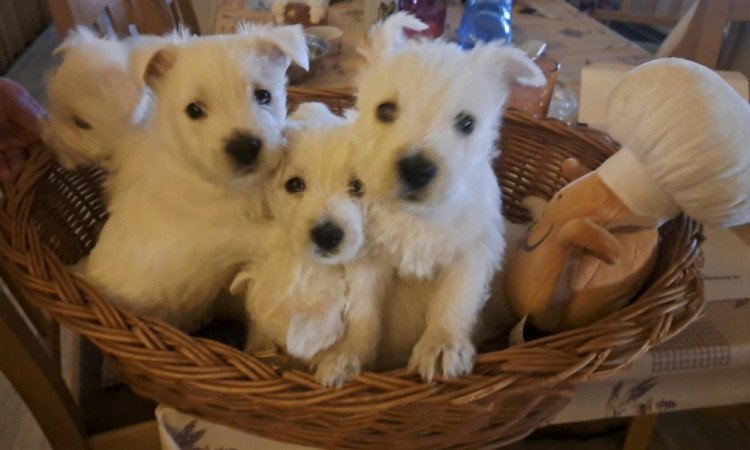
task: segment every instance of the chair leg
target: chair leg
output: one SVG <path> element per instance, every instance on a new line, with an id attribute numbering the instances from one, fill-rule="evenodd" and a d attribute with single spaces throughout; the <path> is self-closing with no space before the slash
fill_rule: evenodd
<path id="1" fill-rule="evenodd" d="M 634 416 L 631 421 L 623 448 L 623 450 L 645 450 L 647 449 L 658 419 L 658 414 L 650 414 L 644 415 Z"/>
<path id="2" fill-rule="evenodd" d="M 3 355 L 0 359 L 0 368 L 32 413 L 53 449 L 87 449 L 88 445 L 85 440 L 80 411 L 77 406 L 51 357 L 44 350 L 41 344 L 28 327 L 22 317 L 0 290 L 0 342 L 2 346 Z"/>
<path id="3" fill-rule="evenodd" d="M 90 438 L 89 443 L 91 450 L 111 450 L 156 449 L 160 448 L 160 441 L 157 423 L 156 420 L 142 423 L 95 435 Z"/>

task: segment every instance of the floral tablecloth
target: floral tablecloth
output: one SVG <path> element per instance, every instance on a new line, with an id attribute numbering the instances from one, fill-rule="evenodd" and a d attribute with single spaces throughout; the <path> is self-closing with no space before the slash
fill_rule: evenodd
<path id="1" fill-rule="evenodd" d="M 654 57 L 645 50 L 624 38 L 562 0 L 529 0 L 524 3 L 538 10 L 538 15 L 516 14 L 513 18 L 514 42 L 519 43 L 532 39 L 548 42 L 548 56 L 562 63 L 557 82 L 578 94 L 582 67 L 594 61 L 610 61 L 631 64 L 640 64 Z M 329 6 L 328 25 L 339 27 L 344 31 L 342 46 L 323 60 L 321 69 L 305 82 L 305 86 L 351 90 L 361 59 L 355 50 L 365 33 L 363 0 L 344 0 Z M 231 32 L 235 24 L 242 20 L 262 20 L 263 16 L 249 11 L 244 0 L 218 0 L 214 14 L 214 32 Z M 446 34 L 449 39 L 454 36 L 462 15 L 462 6 L 458 0 L 450 0 L 446 21 Z M 256 4 L 263 8 L 269 0 L 256 0 Z"/>
<path id="2" fill-rule="evenodd" d="M 750 304 L 750 299 L 708 302 L 705 317 L 695 323 L 674 339 L 659 346 L 637 361 L 632 368 L 612 379 L 587 383 L 578 389 L 572 402 L 554 419 L 553 423 L 566 423 L 612 417 L 622 417 L 704 407 L 750 402 Z M 248 450 L 253 449 L 276 450 L 297 450 L 303 447 L 266 440 L 234 429 L 182 413 L 172 408 L 161 406 L 156 410 L 164 450 L 177 450 L 197 448 L 208 450 L 224 449 Z"/>

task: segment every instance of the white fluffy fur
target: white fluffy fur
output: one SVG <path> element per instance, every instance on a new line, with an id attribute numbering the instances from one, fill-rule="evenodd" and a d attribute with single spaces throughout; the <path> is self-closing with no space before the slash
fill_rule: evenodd
<path id="1" fill-rule="evenodd" d="M 264 219 L 265 203 L 261 187 L 278 163 L 283 141 L 281 131 L 285 123 L 285 72 L 292 56 L 298 59 L 307 54 L 301 27 L 257 29 L 251 34 L 197 38 L 179 46 L 170 45 L 156 52 L 142 76 L 153 91 L 153 117 L 147 127 L 119 142 L 128 152 L 116 152 L 113 164 L 114 171 L 107 184 L 110 201 L 110 216 L 93 251 L 82 267 L 85 276 L 111 296 L 115 303 L 132 312 L 166 321 L 185 330 L 192 330 L 210 317 L 213 299 L 220 288 L 229 282 L 239 264 L 249 260 L 270 237 Z M 255 169 L 238 167 L 225 150 L 226 141 L 238 132 L 250 134 L 262 140 L 263 146 Z M 201 101 L 207 116 L 192 121 L 186 113 L 186 105 Z M 253 96 L 257 89 L 267 89 L 273 97 L 270 104 L 260 105 Z"/>
<path id="2" fill-rule="evenodd" d="M 351 165 L 350 126 L 341 119 L 331 119 L 327 108 L 319 104 L 308 104 L 301 107 L 293 118 L 316 122 L 313 126 L 298 126 L 289 136 L 289 152 L 269 189 L 268 196 L 274 218 L 283 230 L 283 236 L 262 262 L 251 264 L 234 280 L 233 291 L 246 290 L 250 329 L 247 348 L 255 352 L 282 346 L 293 356 L 309 361 L 316 367 L 316 379 L 325 386 L 340 386 L 374 361 L 380 334 L 380 306 L 389 271 L 388 265 L 370 252 L 365 244 L 366 200 L 350 193 L 349 185 L 355 175 Z M 311 238 L 312 227 L 329 220 L 344 230 L 344 238 L 334 254 L 323 254 Z M 306 187 L 302 193 L 286 192 L 285 183 L 294 176 L 303 179 Z M 313 117 L 322 113 L 320 121 Z"/>
<path id="3" fill-rule="evenodd" d="M 409 365 L 429 381 L 438 371 L 448 378 L 471 372 L 475 351 L 471 339 L 478 315 L 488 295 L 488 286 L 494 272 L 500 265 L 505 247 L 499 187 L 492 168 L 502 111 L 508 96 L 508 81 L 512 78 L 529 85 L 544 85 L 544 75 L 521 51 L 489 44 L 465 52 L 455 45 L 439 41 L 414 42 L 402 39 L 401 28 L 419 28 L 413 17 L 399 12 L 371 33 L 369 48 L 363 52 L 369 61 L 358 81 L 358 117 L 355 127 L 360 151 L 355 166 L 373 198 L 372 225 L 375 243 L 389 256 L 401 279 L 396 289 L 406 290 L 407 294 L 397 292 L 393 300 L 407 303 L 386 311 L 388 328 L 381 353 L 391 355 L 413 348 Z M 408 200 L 404 194 L 397 169 L 400 158 L 420 152 L 437 166 L 437 174 L 416 200 Z M 376 119 L 376 110 L 382 102 L 394 102 L 398 107 L 395 121 L 385 124 Z M 468 135 L 461 134 L 454 127 L 458 113 L 468 113 L 475 118 L 474 131 Z"/>
<path id="4" fill-rule="evenodd" d="M 157 49 L 169 43 L 177 43 L 188 38 L 187 32 L 181 29 L 165 36 L 139 36 L 123 41 L 99 37 L 87 28 L 80 27 L 71 32 L 55 52 L 63 57 L 61 64 L 51 75 L 48 85 L 49 114 L 44 126 L 43 134 L 45 142 L 52 149 L 63 166 L 72 168 L 80 164 L 97 164 L 107 167 L 116 142 L 132 130 L 138 121 L 138 107 L 144 100 L 142 85 L 131 77 L 129 67 L 132 52 L 143 54 L 146 59 Z M 145 60 L 141 69 L 145 68 Z"/>

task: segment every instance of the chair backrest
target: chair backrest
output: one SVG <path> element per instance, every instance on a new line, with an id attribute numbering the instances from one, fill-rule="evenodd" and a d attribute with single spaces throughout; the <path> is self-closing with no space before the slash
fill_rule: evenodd
<path id="1" fill-rule="evenodd" d="M 603 21 L 616 21 L 642 24 L 657 27 L 673 27 L 679 20 L 684 1 L 680 0 L 644 0 L 638 1 L 626 0 L 622 0 L 619 10 L 608 8 L 595 7 L 592 16 L 597 19 Z M 660 4 L 666 4 L 666 7 L 659 8 Z"/>
<path id="2" fill-rule="evenodd" d="M 699 0 L 690 9 L 670 34 L 657 52 L 658 57 L 680 57 L 689 59 L 712 68 L 716 70 L 725 36 L 725 30 L 728 24 L 737 21 L 750 21 L 750 0 Z"/>
<path id="3" fill-rule="evenodd" d="M 190 0 L 49 0 L 50 10 L 60 36 L 64 37 L 70 29 L 78 25 L 84 25 L 94 28 L 102 35 L 122 38 L 132 35 L 136 32 L 142 34 L 162 34 L 172 30 L 179 25 L 187 27 L 195 34 L 200 34 L 198 23 Z"/>
<path id="4" fill-rule="evenodd" d="M 0 73 L 3 73 L 11 67 L 14 61 L 25 49 L 27 45 L 34 41 L 37 37 L 51 23 L 51 17 L 46 2 L 42 0 L 3 0 L 0 9 Z"/>

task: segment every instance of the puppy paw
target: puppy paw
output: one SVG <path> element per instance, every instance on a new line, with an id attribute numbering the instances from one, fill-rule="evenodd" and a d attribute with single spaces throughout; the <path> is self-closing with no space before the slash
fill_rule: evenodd
<path id="1" fill-rule="evenodd" d="M 417 370 L 425 381 L 431 381 L 436 372 L 441 372 L 445 378 L 453 378 L 470 373 L 473 369 L 475 352 L 473 344 L 467 339 L 447 333 L 440 334 L 424 334 L 414 348 L 408 366 L 409 370 Z"/>
<path id="2" fill-rule="evenodd" d="M 315 312 L 309 311 L 293 314 L 287 333 L 287 350 L 290 355 L 304 359 L 310 359 L 319 352 L 325 350 L 336 342 L 343 335 L 345 327 L 343 320 L 338 310 L 332 308 Z"/>
<path id="3" fill-rule="evenodd" d="M 270 342 L 253 342 L 248 338 L 245 344 L 244 348 L 244 352 L 251 354 L 259 353 L 274 352 L 278 351 L 278 347 L 274 343 Z"/>
<path id="4" fill-rule="evenodd" d="M 361 370 L 361 361 L 357 356 L 351 353 L 339 352 L 331 352 L 321 356 L 316 364 L 317 368 L 315 374 L 316 381 L 324 387 L 341 387 L 350 380 L 360 374 Z"/>

